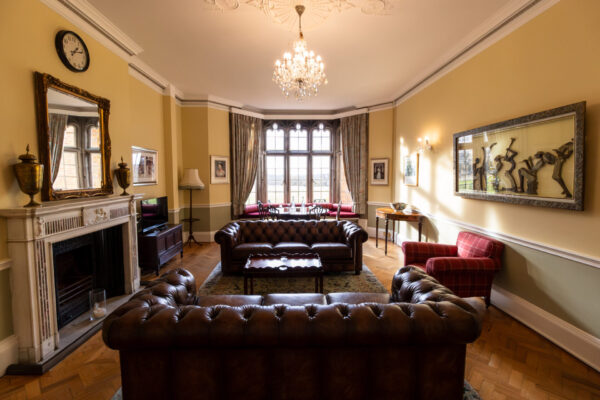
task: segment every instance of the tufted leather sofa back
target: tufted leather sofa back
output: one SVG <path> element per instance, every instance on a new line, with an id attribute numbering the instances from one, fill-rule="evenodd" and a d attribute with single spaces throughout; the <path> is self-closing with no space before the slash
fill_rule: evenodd
<path id="1" fill-rule="evenodd" d="M 152 398 L 157 399 L 337 399 L 462 399 L 466 344 L 475 340 L 480 334 L 483 305 L 480 299 L 460 299 L 422 271 L 413 267 L 403 267 L 395 274 L 392 287 L 392 303 L 342 303 L 295 306 L 283 305 L 197 306 L 201 298 L 195 296 L 195 285 L 191 273 L 181 269 L 169 272 L 107 317 L 103 327 L 103 339 L 109 347 L 120 351 L 121 368 L 124 399 Z"/>
<path id="2" fill-rule="evenodd" d="M 320 221 L 312 220 L 290 220 L 288 221 L 241 221 L 237 222 L 240 226 L 240 239 L 241 243 L 265 242 L 275 244 L 282 242 L 302 242 L 310 245 L 314 243 L 329 242 L 345 242 L 346 238 L 343 231 L 343 227 L 347 221 L 324 220 Z"/>

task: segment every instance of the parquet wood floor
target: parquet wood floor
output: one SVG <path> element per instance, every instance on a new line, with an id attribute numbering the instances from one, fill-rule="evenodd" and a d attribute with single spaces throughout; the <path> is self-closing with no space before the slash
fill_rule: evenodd
<path id="1" fill-rule="evenodd" d="M 492 306 L 488 309 L 481 336 L 475 343 L 468 346 L 466 366 L 466 378 L 485 400 L 516 399 L 545 399 L 549 400 L 564 399 L 575 400 L 600 399 L 600 373 L 580 362 L 541 336 Z M 110 399 L 120 386 L 119 353 L 106 348 L 99 332 L 50 371 L 42 376 L 5 376 L 0 379 L 0 399 L 97 399 L 101 400 Z M 162 269 L 161 273 L 173 268 L 183 266 L 193 273 L 198 283 L 203 282 L 220 258 L 219 248 L 215 243 L 185 249 L 183 259 L 175 258 Z M 375 249 L 375 241 L 371 239 L 365 244 L 364 261 L 386 287 L 390 287 L 393 275 L 401 264 L 402 253 L 399 247 L 391 245 L 386 257 L 381 247 Z M 148 275 L 143 279 L 153 279 L 153 275 Z"/>

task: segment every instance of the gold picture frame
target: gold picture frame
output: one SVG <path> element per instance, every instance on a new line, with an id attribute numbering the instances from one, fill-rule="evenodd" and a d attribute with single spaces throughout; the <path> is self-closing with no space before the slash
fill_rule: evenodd
<path id="1" fill-rule="evenodd" d="M 389 158 L 379 158 L 375 159 L 370 159 L 370 172 L 371 170 L 370 178 L 371 176 L 370 183 L 372 185 L 389 185 Z"/>

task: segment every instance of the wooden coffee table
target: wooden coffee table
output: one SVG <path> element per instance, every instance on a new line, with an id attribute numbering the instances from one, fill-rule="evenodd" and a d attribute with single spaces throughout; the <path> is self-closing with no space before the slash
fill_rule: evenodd
<path id="1" fill-rule="evenodd" d="M 281 253 L 283 254 L 264 254 L 250 255 L 243 269 L 244 285 L 244 294 L 253 294 L 253 281 L 255 277 L 315 277 L 315 293 L 323 293 L 323 279 L 324 269 L 318 254 L 312 253 L 290 254 Z"/>

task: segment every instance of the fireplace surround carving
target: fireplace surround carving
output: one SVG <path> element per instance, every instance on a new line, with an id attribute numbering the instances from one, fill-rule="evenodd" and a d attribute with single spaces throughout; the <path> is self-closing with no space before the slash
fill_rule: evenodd
<path id="1" fill-rule="evenodd" d="M 52 249 L 54 244 L 70 239 L 117 226 L 121 226 L 122 232 L 124 293 L 131 294 L 139 288 L 139 273 L 137 253 L 136 197 L 132 195 L 50 202 L 35 208 L 17 208 L 0 210 L 0 217 L 6 218 L 7 226 L 9 256 L 12 260 L 11 282 L 13 321 L 14 331 L 19 343 L 19 364 L 41 364 L 59 351 L 59 335 Z"/>

